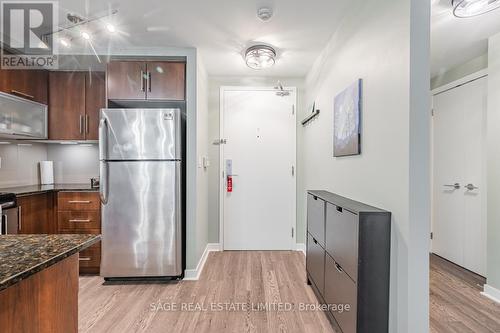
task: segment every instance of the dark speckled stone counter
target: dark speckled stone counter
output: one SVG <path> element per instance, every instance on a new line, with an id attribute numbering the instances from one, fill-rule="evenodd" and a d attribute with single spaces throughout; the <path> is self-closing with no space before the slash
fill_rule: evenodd
<path id="1" fill-rule="evenodd" d="M 57 235 L 6 235 L 0 236 L 0 291 L 44 269 L 92 245 L 100 240 L 100 235 L 77 234 L 73 235 L 65 234 L 59 234 Z"/>
<path id="2" fill-rule="evenodd" d="M 13 193 L 18 196 L 34 194 L 47 192 L 54 191 L 98 191 L 100 188 L 94 188 L 89 184 L 56 184 L 52 185 L 32 185 L 12 187 L 4 188 L 0 188 L 0 192 L 4 192 Z"/>

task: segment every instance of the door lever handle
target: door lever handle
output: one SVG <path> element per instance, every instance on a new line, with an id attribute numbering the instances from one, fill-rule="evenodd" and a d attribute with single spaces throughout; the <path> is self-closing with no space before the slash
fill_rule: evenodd
<path id="1" fill-rule="evenodd" d="M 460 185 L 459 183 L 455 183 L 453 184 L 445 184 L 442 186 L 447 187 L 451 187 L 455 189 L 460 189 Z"/>
<path id="2" fill-rule="evenodd" d="M 471 183 L 468 184 L 463 187 L 470 191 L 474 190 L 475 189 L 479 189 L 479 188 L 475 186 Z"/>

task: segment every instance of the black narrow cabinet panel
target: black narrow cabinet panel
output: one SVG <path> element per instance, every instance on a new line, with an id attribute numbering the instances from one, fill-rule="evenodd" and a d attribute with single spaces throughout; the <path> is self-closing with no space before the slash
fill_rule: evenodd
<path id="1" fill-rule="evenodd" d="M 308 281 L 321 303 L 332 305 L 349 305 L 349 311 L 335 311 L 334 306 L 327 314 L 334 327 L 344 333 L 388 333 L 390 268 L 391 213 L 329 192 L 311 189 L 308 193 L 306 269 Z"/>

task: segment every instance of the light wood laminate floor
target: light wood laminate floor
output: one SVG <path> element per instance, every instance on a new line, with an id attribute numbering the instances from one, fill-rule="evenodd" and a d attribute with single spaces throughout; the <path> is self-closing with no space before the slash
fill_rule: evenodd
<path id="1" fill-rule="evenodd" d="M 283 304 L 284 308 L 292 304 L 298 307 L 300 303 L 316 305 L 317 301 L 311 288 L 306 284 L 304 255 L 300 252 L 292 251 L 226 251 L 210 253 L 199 281 L 186 281 L 163 284 L 117 285 L 102 285 L 103 281 L 100 277 L 80 277 L 79 312 L 79 332 L 118 332 L 122 333 L 135 332 L 218 332 L 309 332 L 313 333 L 326 332 L 334 332 L 322 311 L 300 311 L 287 308 L 257 311 L 260 303 Z M 175 304 L 180 308 L 176 311 L 167 311 L 169 304 Z M 182 302 L 190 307 L 190 311 L 181 311 Z M 203 304 L 203 309 L 196 308 L 196 304 Z M 224 303 L 234 303 L 233 309 Z M 220 311 L 221 306 L 228 311 Z M 237 304 L 246 304 L 246 308 Z M 211 312 L 210 305 L 215 307 Z"/>
<path id="2" fill-rule="evenodd" d="M 430 331 L 433 333 L 445 333 L 450 332 L 457 333 L 468 332 L 466 333 L 500 332 L 500 305 L 492 301 L 479 293 L 483 290 L 485 279 L 460 267 L 453 264 L 435 255 L 431 255 L 430 292 Z"/>
<path id="3" fill-rule="evenodd" d="M 299 252 L 281 251 L 211 252 L 199 281 L 187 281 L 157 284 L 103 285 L 100 277 L 81 277 L 79 300 L 79 332 L 118 332 L 122 333 L 135 332 L 216 332 L 220 333 L 231 332 L 334 332 L 322 311 L 294 311 L 276 309 L 258 311 L 235 307 L 220 312 L 220 307 L 226 307 L 225 303 L 255 305 L 261 303 L 282 304 L 316 304 L 316 299 L 310 287 L 306 285 L 304 255 Z M 430 288 L 430 329 L 431 333 L 464 332 L 500 332 L 500 306 L 480 294 L 484 279 L 444 260 L 432 254 L 431 259 Z M 172 311 L 168 311 L 169 304 L 176 304 L 179 309 Z M 184 303 L 188 310 L 180 308 Z M 203 308 L 195 308 L 199 303 Z M 218 307 L 211 310 L 210 305 Z"/>

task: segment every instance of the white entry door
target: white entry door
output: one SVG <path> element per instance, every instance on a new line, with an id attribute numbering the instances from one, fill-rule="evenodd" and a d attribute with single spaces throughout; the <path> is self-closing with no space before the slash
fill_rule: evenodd
<path id="1" fill-rule="evenodd" d="M 224 87 L 221 91 L 221 137 L 227 141 L 221 147 L 221 165 L 223 169 L 222 190 L 222 241 L 224 250 L 291 250 L 295 245 L 293 229 L 295 225 L 295 197 L 296 193 L 295 176 L 296 127 L 295 116 L 295 89 L 289 89 L 289 95 L 281 96 L 273 89 L 251 89 Z M 232 189 L 228 187 L 228 176 L 232 181 Z"/>
<path id="2" fill-rule="evenodd" d="M 433 99 L 434 116 L 433 121 L 434 150 L 433 155 L 433 239 L 432 243 L 433 252 L 459 265 L 484 276 L 486 272 L 486 213 L 485 154 L 487 78 L 484 77 L 435 95 Z"/>

